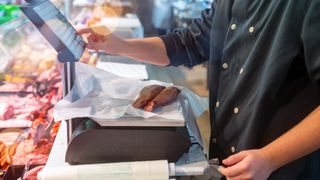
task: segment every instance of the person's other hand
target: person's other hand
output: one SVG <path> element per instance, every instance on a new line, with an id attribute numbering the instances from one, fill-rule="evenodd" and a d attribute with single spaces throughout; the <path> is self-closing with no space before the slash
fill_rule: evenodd
<path id="1" fill-rule="evenodd" d="M 39 166 L 37 167 L 36 167 L 27 172 L 24 178 L 26 180 L 37 180 L 37 174 L 45 167 L 43 166 Z"/>
<path id="2" fill-rule="evenodd" d="M 274 170 L 272 166 L 272 164 L 270 158 L 261 151 L 259 150 L 250 150 L 246 151 L 243 151 L 233 155 L 229 156 L 227 159 L 223 160 L 223 164 L 227 167 L 220 167 L 219 170 L 228 180 L 245 180 L 243 179 L 250 180 L 263 180 L 267 179 Z"/>
<path id="3" fill-rule="evenodd" d="M 109 29 L 104 26 L 97 26 L 95 27 L 79 29 L 77 33 L 77 34 L 82 35 L 88 35 L 86 36 L 87 42 L 87 47 L 88 49 L 92 49 L 97 51 L 99 50 L 103 50 L 109 53 L 114 54 L 118 54 L 124 47 L 125 40 L 123 40 L 120 38 L 112 34 L 112 33 Z"/>

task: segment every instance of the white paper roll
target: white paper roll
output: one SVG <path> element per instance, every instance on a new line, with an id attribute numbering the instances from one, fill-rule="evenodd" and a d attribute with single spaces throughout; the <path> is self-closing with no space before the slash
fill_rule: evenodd
<path id="1" fill-rule="evenodd" d="M 168 163 L 165 159 L 160 161 L 154 161 L 134 162 L 112 163 L 102 164 L 82 165 L 66 166 L 45 168 L 39 173 L 37 179 L 40 180 L 169 180 L 169 170 Z"/>

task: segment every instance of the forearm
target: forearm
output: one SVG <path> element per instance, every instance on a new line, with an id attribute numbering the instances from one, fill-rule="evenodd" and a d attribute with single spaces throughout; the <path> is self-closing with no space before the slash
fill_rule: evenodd
<path id="1" fill-rule="evenodd" d="M 77 34 L 82 35 L 87 35 L 86 40 L 87 38 L 87 48 L 92 49 L 97 51 L 101 50 L 108 53 L 120 55 L 124 56 L 140 61 L 153 64 L 166 66 L 170 63 L 166 47 L 163 41 L 158 37 L 147 38 L 139 39 L 133 39 L 125 40 L 114 35 L 109 29 L 104 26 L 97 26 L 92 28 L 86 28 L 78 30 Z"/>
<path id="2" fill-rule="evenodd" d="M 306 117 L 303 121 L 283 135 L 268 145 L 261 149 L 264 154 L 268 157 L 271 163 L 274 170 L 279 168 L 284 165 L 288 163 L 306 155 L 320 148 L 320 106 L 318 106 L 311 114 Z"/>
<path id="3" fill-rule="evenodd" d="M 169 64 L 169 59 L 167 55 L 166 48 L 163 42 L 160 38 L 156 37 L 155 37 L 150 38 L 136 39 L 125 40 L 125 45 L 122 47 L 118 47 L 124 49 L 120 49 L 118 54 L 124 56 L 143 62 L 164 66 Z"/>

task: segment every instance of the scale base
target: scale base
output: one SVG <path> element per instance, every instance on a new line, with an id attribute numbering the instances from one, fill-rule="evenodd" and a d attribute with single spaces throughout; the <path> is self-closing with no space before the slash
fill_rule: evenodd
<path id="1" fill-rule="evenodd" d="M 140 161 L 157 160 L 166 159 L 170 162 L 176 162 L 184 153 L 188 152 L 190 145 L 189 135 L 186 127 L 102 127 L 93 121 L 91 120 L 87 120 L 78 125 L 78 126 L 73 133 L 67 149 L 66 158 L 66 162 L 73 164 L 81 164 L 104 163 L 119 162 Z"/>

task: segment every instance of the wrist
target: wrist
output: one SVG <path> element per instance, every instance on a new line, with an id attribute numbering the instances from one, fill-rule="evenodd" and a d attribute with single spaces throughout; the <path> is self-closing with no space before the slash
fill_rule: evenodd
<path id="1" fill-rule="evenodd" d="M 105 43 L 104 41 L 102 45 L 101 43 L 102 50 L 103 50 L 108 53 L 116 55 L 120 55 L 125 56 L 127 53 L 129 49 L 129 45 L 128 41 L 123 39 L 117 38 L 109 38 L 111 39 L 106 38 Z"/>
<path id="2" fill-rule="evenodd" d="M 263 147 L 265 148 L 261 148 L 260 151 L 265 158 L 266 162 L 268 166 L 271 170 L 272 172 L 281 167 L 281 166 L 277 160 L 277 159 L 270 149 L 267 147 Z"/>
<path id="3" fill-rule="evenodd" d="M 118 47 L 115 47 L 116 51 L 113 53 L 120 55 L 125 56 L 130 55 L 133 50 L 131 50 L 135 47 L 134 46 L 131 40 L 127 39 L 120 39 L 118 43 L 114 45 Z"/>

